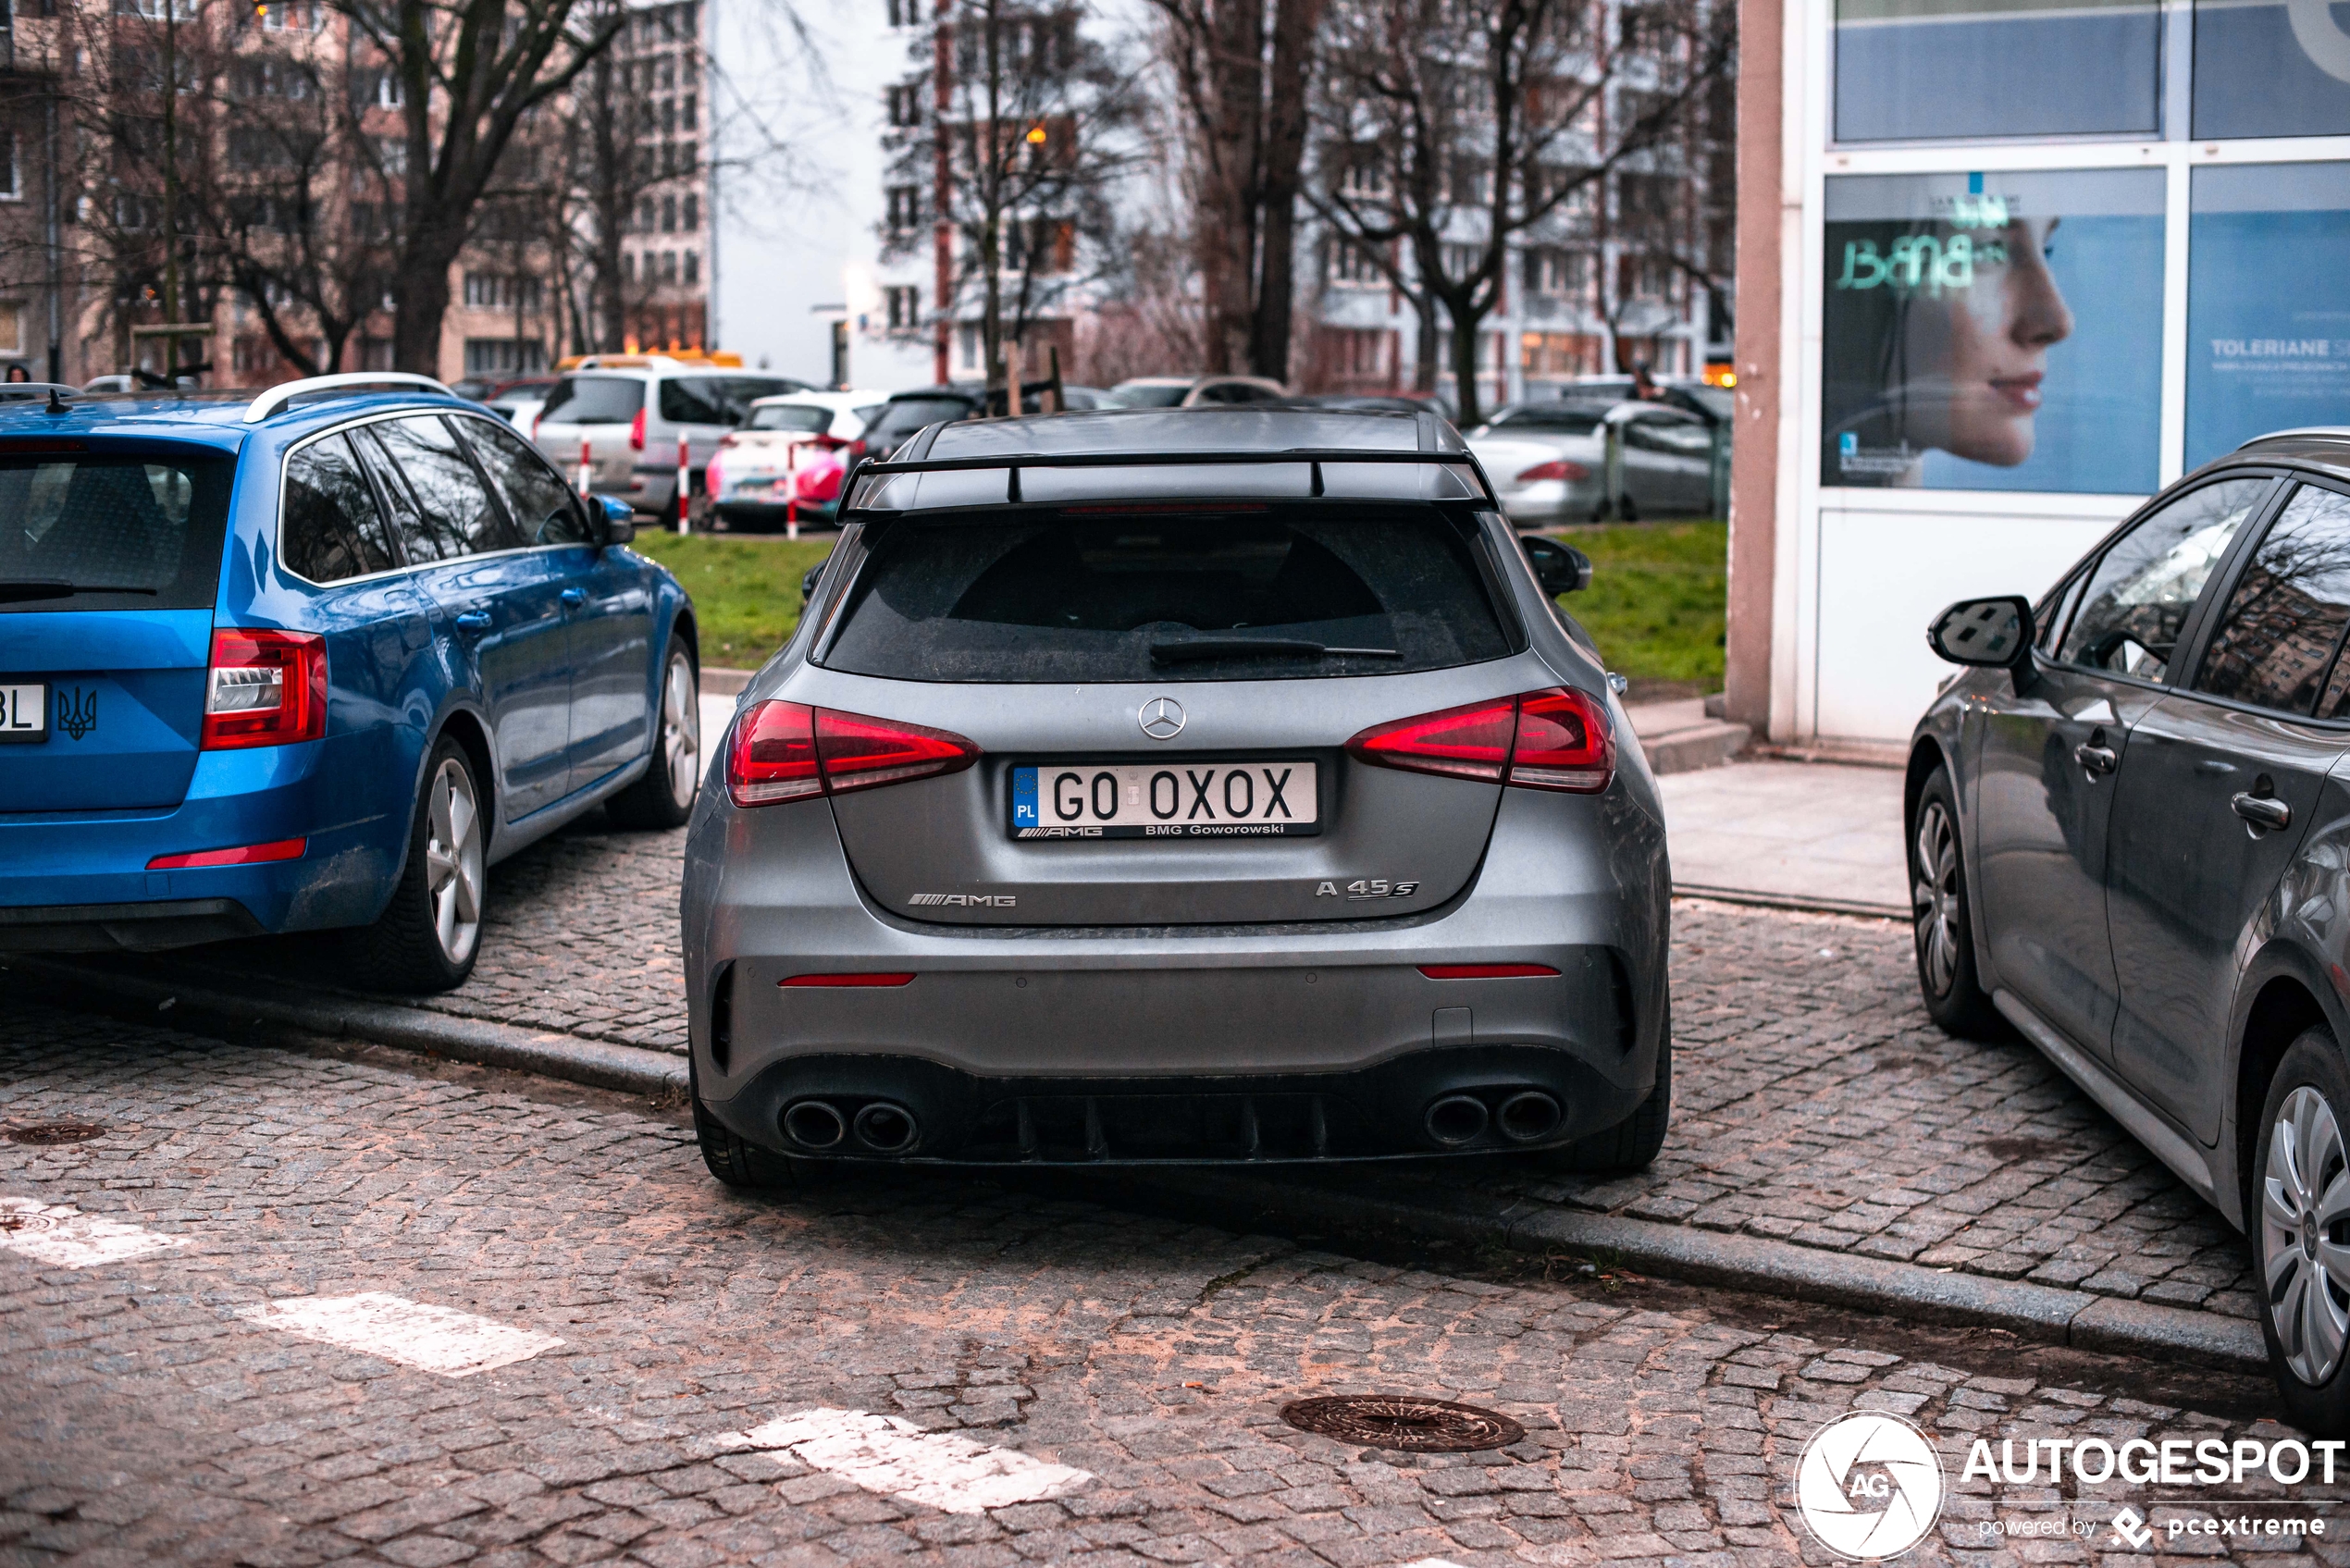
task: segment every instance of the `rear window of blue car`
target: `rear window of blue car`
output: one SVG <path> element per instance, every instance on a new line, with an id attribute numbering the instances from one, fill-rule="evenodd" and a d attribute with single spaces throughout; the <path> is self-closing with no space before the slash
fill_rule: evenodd
<path id="1" fill-rule="evenodd" d="M 215 602 L 234 463 L 233 456 L 198 449 L 165 447 L 150 451 L 100 450 L 13 450 L 0 441 L 0 614 L 67 611 L 209 608 Z"/>

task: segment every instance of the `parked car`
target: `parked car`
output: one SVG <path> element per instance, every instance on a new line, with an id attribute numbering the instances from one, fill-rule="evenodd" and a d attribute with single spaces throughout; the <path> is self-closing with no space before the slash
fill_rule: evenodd
<path id="1" fill-rule="evenodd" d="M 669 573 L 632 551 L 625 505 L 585 502 L 512 428 L 419 376 L 352 375 L 291 382 L 248 400 L 172 397 L 0 411 L 0 950 L 150 950 L 264 933 L 348 928 L 353 978 L 384 988 L 436 991 L 463 982 L 479 953 L 489 866 L 600 803 L 624 825 L 681 824 L 697 794 L 699 755 L 694 610 Z"/>
<path id="2" fill-rule="evenodd" d="M 486 404 L 490 410 L 518 430 L 527 432 L 535 428 L 538 415 L 544 405 L 544 397 L 537 390 L 500 396 Z"/>
<path id="3" fill-rule="evenodd" d="M 898 392 L 889 397 L 862 433 L 869 457 L 885 459 L 919 432 L 934 423 L 977 418 L 985 414 L 987 400 L 984 389 L 974 384 L 943 384 L 930 388 Z"/>
<path id="4" fill-rule="evenodd" d="M 1492 477 L 1507 514 L 1521 527 L 1535 528 L 1614 516 L 1628 519 L 1707 515 L 1712 510 L 1713 433 L 1704 421 L 1681 410 L 1646 402 L 1606 403 L 1545 401 L 1507 405 L 1467 434 L 1468 443 Z M 1609 494 L 1607 463 L 1611 439 L 1619 447 L 1621 495 Z"/>
<path id="5" fill-rule="evenodd" d="M 875 391 L 798 393 L 758 400 L 742 427 L 722 438 L 707 472 L 708 488 L 722 528 L 780 525 L 790 520 L 817 521 L 830 513 L 830 504 L 813 503 L 806 510 L 796 505 L 798 475 L 803 469 L 839 466 L 824 461 L 837 451 L 851 457 L 863 455 L 865 427 L 880 412 L 888 395 Z"/>
<path id="6" fill-rule="evenodd" d="M 937 426 L 855 478 L 841 539 L 791 642 L 745 692 L 688 837 L 682 899 L 694 1113 L 706 1163 L 724 1182 L 765 1186 L 842 1158 L 921 1162 L 1317 1161 L 1520 1151 L 1556 1169 L 1625 1169 L 1648 1163 L 1664 1138 L 1672 1090 L 1665 964 L 1669 883 L 1658 793 L 1596 654 L 1549 597 L 1587 583 L 1589 564 L 1553 540 L 1515 541 L 1455 432 L 1424 414 L 1109 411 Z M 1111 470 L 1082 465 L 1103 451 L 1144 454 Z M 1309 465 L 1296 448 L 1352 454 Z"/>
<path id="7" fill-rule="evenodd" d="M 1696 377 L 1676 377 L 1652 378 L 1653 396 L 1649 401 L 1685 410 L 1715 425 L 1728 424 L 1735 413 L 1734 393 Z M 1616 401 L 1635 399 L 1638 395 L 1636 378 L 1629 375 L 1600 374 L 1577 377 L 1554 385 L 1556 397 L 1571 401 Z M 1533 401 L 1534 392 L 1529 389 L 1528 401 Z"/>
<path id="8" fill-rule="evenodd" d="M 807 384 L 791 378 L 656 355 L 588 356 L 550 389 L 534 424 L 533 441 L 550 461 L 576 478 L 584 442 L 590 455 L 588 489 L 623 496 L 638 509 L 666 517 L 674 512 L 679 434 L 689 439 L 691 482 L 698 487 L 721 438 L 747 420 L 751 403 L 763 397 L 810 391 Z"/>
<path id="9" fill-rule="evenodd" d="M 451 383 L 449 389 L 455 395 L 489 405 L 510 398 L 540 397 L 556 384 L 557 377 L 535 374 L 517 377 L 476 377 Z"/>
<path id="10" fill-rule="evenodd" d="M 1110 392 L 1119 406 L 1138 408 L 1221 406 L 1286 402 L 1292 394 L 1280 382 L 1251 376 L 1218 375 L 1215 376 L 1156 377 L 1139 377 L 1119 383 Z"/>
<path id="11" fill-rule="evenodd" d="M 1935 651 L 1962 667 L 1923 715 L 1913 738 L 1904 795 L 1919 977 L 1927 1012 L 1949 1032 L 1980 1037 L 2012 1026 L 2251 1241 L 2262 1324 L 2288 1422 L 2326 1438 L 2350 1435 L 2350 664 L 2341 650 L 2350 621 L 2350 430 L 2265 437 L 2178 481 L 2130 517 L 2040 598 L 1982 598 L 1953 604 L 1928 629 Z"/>
<path id="12" fill-rule="evenodd" d="M 1360 410 L 1384 410 L 1407 413 L 1429 412 L 1449 422 L 1454 418 L 1455 411 L 1448 400 L 1434 394 L 1400 393 L 1333 393 L 1303 396 L 1290 400 L 1292 406 Z"/>

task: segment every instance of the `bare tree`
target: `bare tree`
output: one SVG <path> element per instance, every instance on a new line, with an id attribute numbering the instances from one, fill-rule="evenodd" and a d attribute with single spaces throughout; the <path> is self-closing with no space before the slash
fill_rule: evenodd
<path id="1" fill-rule="evenodd" d="M 1331 0 L 1316 99 L 1317 169 L 1305 196 L 1334 237 L 1412 302 L 1421 321 L 1418 386 L 1434 388 L 1433 332 L 1441 312 L 1451 331 L 1450 358 L 1462 423 L 1478 420 L 1480 326 L 1502 303 L 1509 260 L 1521 238 L 1537 234 L 1585 190 L 1603 191 L 1614 175 L 1664 144 L 1708 86 L 1732 68 L 1735 43 L 1725 6 L 1712 0 L 1640 0 L 1621 9 L 1633 31 L 1608 38 L 1599 0 Z"/>
<path id="2" fill-rule="evenodd" d="M 1006 340 L 1024 340 L 1035 322 L 1082 285 L 1104 276 L 1115 231 L 1114 190 L 1136 156 L 1131 135 L 1142 109 L 1134 75 L 1082 29 L 1076 6 L 1017 0 L 952 0 L 913 49 L 913 69 L 886 141 L 892 191 L 883 230 L 885 253 L 897 257 L 939 246 L 945 278 L 934 329 L 944 332 L 968 299 L 977 296 L 983 365 L 996 366 Z"/>
<path id="3" fill-rule="evenodd" d="M 1149 0 L 1157 18 L 1156 48 L 1172 81 L 1183 123 L 1206 325 L 1203 368 L 1217 373 L 1242 368 L 1283 381 L 1289 377 L 1297 210 L 1308 129 L 1307 85 L 1324 0 Z"/>

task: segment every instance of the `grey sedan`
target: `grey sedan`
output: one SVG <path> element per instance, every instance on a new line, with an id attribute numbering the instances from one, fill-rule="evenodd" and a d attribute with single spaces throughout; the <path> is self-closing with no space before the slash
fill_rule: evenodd
<path id="1" fill-rule="evenodd" d="M 2013 1026 L 2248 1237 L 2267 1302 L 2261 1321 L 2289 1420 L 2329 1437 L 2350 1432 L 2350 431 L 2300 431 L 2263 438 L 2180 481 L 2118 528 L 2035 604 L 2020 598 L 1964 600 L 1942 613 L 1928 633 L 1938 654 L 1965 667 L 1920 722 L 1908 770 L 1908 830 L 1920 978 L 1927 1008 L 1947 1030 L 1975 1036 Z"/>
<path id="2" fill-rule="evenodd" d="M 1275 1161 L 1507 1153 L 1565 1170 L 1617 1170 L 1647 1164 L 1664 1140 L 1672 1089 L 1665 965 L 1669 886 L 1659 796 L 1594 648 L 1552 597 L 1588 583 L 1589 563 L 1552 540 L 1517 541 L 1456 433 L 1429 413 L 1116 410 L 933 426 L 852 477 L 842 537 L 793 638 L 744 692 L 688 839 L 683 902 L 695 1117 L 710 1170 L 738 1186 L 785 1184 L 839 1161 L 968 1164 Z"/>

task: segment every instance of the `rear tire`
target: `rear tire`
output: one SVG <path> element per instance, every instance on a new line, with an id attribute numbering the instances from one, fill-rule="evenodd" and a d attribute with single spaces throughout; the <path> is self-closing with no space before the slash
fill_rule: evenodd
<path id="1" fill-rule="evenodd" d="M 1673 1051 L 1670 1035 L 1660 1044 L 1654 1085 L 1650 1094 L 1625 1121 L 1557 1148 L 1538 1153 L 1528 1157 L 1540 1168 L 1560 1174 L 1620 1175 L 1639 1171 L 1652 1163 L 1664 1142 L 1670 1119 Z"/>
<path id="2" fill-rule="evenodd" d="M 487 887 L 484 856 L 489 823 L 469 756 L 457 741 L 444 734 L 430 755 L 414 817 L 405 866 L 385 909 L 374 924 L 351 932 L 351 958 L 364 984 L 377 989 L 413 994 L 443 992 L 461 984 L 471 974 L 479 953 Z"/>
<path id="3" fill-rule="evenodd" d="M 664 658 L 651 759 L 645 775 L 607 800 L 607 813 L 622 827 L 652 830 L 674 829 L 688 821 L 699 786 L 701 755 L 698 674 L 694 660 L 683 638 L 673 634 Z"/>
<path id="4" fill-rule="evenodd" d="M 758 1147 L 739 1138 L 711 1114 L 699 1096 L 698 1073 L 689 1057 L 689 1098 L 699 1146 L 709 1173 L 724 1185 L 744 1191 L 783 1191 L 808 1185 L 819 1179 L 819 1173 L 808 1168 L 810 1163 Z"/>
<path id="5" fill-rule="evenodd" d="M 2340 1205 L 2342 1177 L 2350 1165 L 2350 1080 L 2335 1040 L 2323 1027 L 2308 1029 L 2290 1045 L 2269 1086 L 2257 1123 L 2245 1217 L 2263 1299 L 2259 1320 L 2287 1421 L 2321 1439 L 2350 1435 L 2350 1205 Z"/>
<path id="6" fill-rule="evenodd" d="M 1912 889 L 1913 943 L 1922 997 L 1929 1016 L 1948 1034 L 1973 1040 L 2000 1039 L 2010 1031 L 1981 985 L 1973 944 L 1973 913 L 1954 793 L 1947 768 L 1936 767 L 1922 789 L 1907 834 L 1907 860 Z"/>

